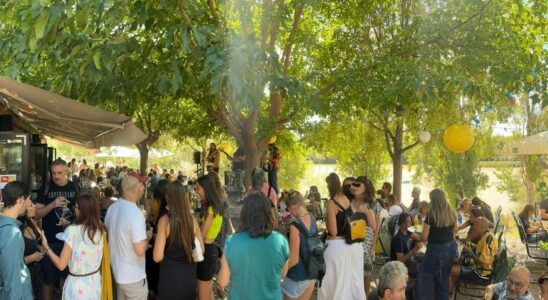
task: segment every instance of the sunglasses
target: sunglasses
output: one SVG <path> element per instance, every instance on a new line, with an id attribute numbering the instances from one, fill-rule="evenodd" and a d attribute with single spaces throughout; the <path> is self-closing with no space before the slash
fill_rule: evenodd
<path id="1" fill-rule="evenodd" d="M 352 186 L 356 187 L 360 187 L 364 184 L 361 182 L 354 182 L 353 181 Z"/>

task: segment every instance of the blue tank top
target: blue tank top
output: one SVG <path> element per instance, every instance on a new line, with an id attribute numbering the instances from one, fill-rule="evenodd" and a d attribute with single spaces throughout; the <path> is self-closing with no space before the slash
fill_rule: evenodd
<path id="1" fill-rule="evenodd" d="M 308 280 L 308 274 L 307 269 L 304 262 L 309 259 L 307 242 L 307 237 L 305 236 L 299 231 L 300 244 L 299 249 L 299 260 L 297 264 L 288 270 L 287 277 L 295 281 L 301 281 Z M 311 224 L 309 232 L 311 234 L 317 234 L 317 227 L 315 218 L 311 214 Z M 299 223 L 306 228 L 304 224 L 299 218 L 294 221 Z"/>

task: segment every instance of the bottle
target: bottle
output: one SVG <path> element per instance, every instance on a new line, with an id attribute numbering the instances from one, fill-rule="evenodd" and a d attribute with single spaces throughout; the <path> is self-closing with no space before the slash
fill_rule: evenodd
<path id="1" fill-rule="evenodd" d="M 459 212 L 458 217 L 458 224 L 461 225 L 462 223 L 462 216 Z"/>
<path id="2" fill-rule="evenodd" d="M 417 228 L 419 224 L 418 216 L 417 215 L 414 219 L 414 227 Z"/>

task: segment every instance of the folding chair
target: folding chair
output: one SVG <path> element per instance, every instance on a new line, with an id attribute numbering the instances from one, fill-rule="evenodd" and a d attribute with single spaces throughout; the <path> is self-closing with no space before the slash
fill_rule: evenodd
<path id="1" fill-rule="evenodd" d="M 379 237 L 378 235 L 377 241 L 380 245 L 382 250 L 382 254 L 376 254 L 375 257 L 374 264 L 382 266 L 383 265 L 387 262 L 390 261 L 390 242 L 386 246 L 384 242 L 383 244 L 383 238 L 382 240 L 381 235 L 388 231 L 387 226 L 387 222 L 388 218 L 383 218 L 381 221 L 379 232 Z M 389 234 L 388 234 L 390 238 L 391 241 L 391 235 Z"/>
<path id="2" fill-rule="evenodd" d="M 548 267 L 548 258 L 542 249 L 540 249 L 537 243 L 530 243 L 528 237 L 533 234 L 527 233 L 520 219 L 516 216 L 514 212 L 511 213 L 515 221 L 518 228 L 520 239 L 526 247 L 527 253 L 530 258 L 535 259 L 546 261 L 545 262 Z"/>
<path id="3" fill-rule="evenodd" d="M 470 297 L 475 298 L 483 299 L 483 293 L 482 293 L 487 285 L 495 283 L 493 279 L 498 274 L 496 273 L 501 272 L 501 264 L 507 260 L 507 249 L 505 244 L 503 240 L 503 235 L 504 231 L 501 231 L 497 239 L 499 247 L 492 266 L 491 273 L 487 276 L 481 275 L 486 269 L 480 267 L 476 267 L 474 271 L 479 278 L 475 281 L 463 281 L 461 278 L 457 279 L 454 296 L 454 299 L 457 299 L 457 294 Z M 465 291 L 467 290 L 477 291 L 475 293 Z"/>

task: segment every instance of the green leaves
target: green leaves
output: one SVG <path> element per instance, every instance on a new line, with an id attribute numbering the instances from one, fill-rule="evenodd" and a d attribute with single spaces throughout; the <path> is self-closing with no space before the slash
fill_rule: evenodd
<path id="1" fill-rule="evenodd" d="M 102 52 L 98 51 L 94 53 L 93 57 L 93 61 L 95 66 L 97 70 L 100 70 L 101 68 L 101 53 Z"/>
<path id="2" fill-rule="evenodd" d="M 43 10 L 37 20 L 35 26 L 35 33 L 36 39 L 40 39 L 44 37 L 44 35 L 48 21 L 50 15 L 48 10 Z"/>

